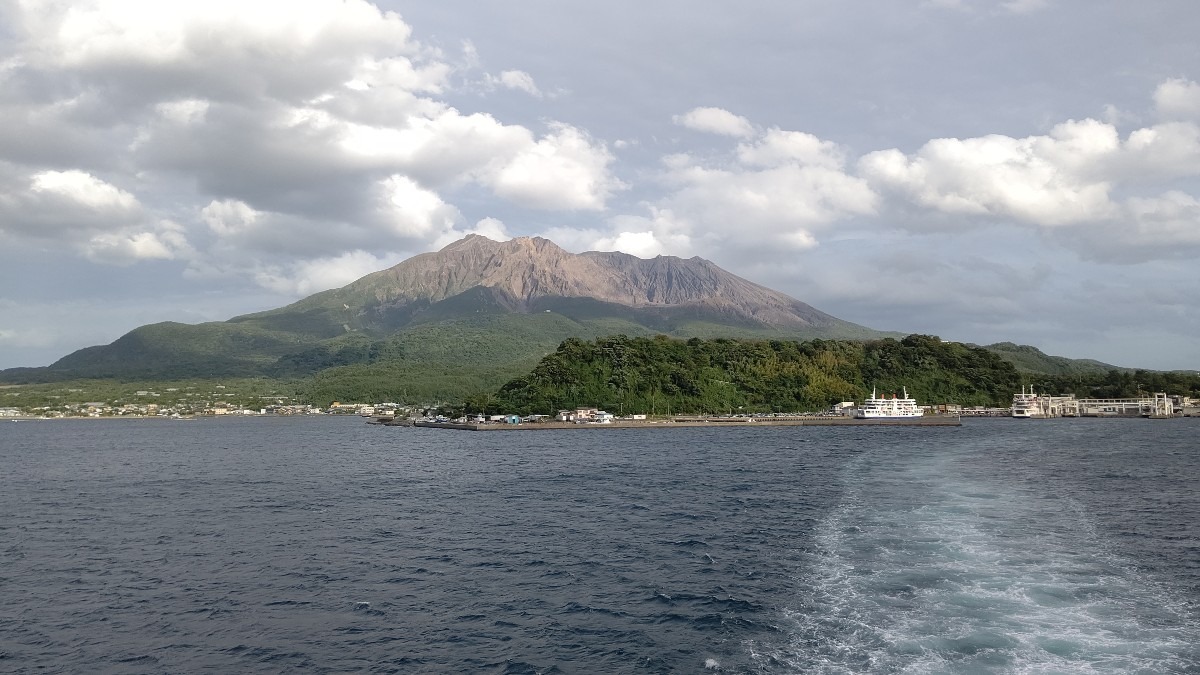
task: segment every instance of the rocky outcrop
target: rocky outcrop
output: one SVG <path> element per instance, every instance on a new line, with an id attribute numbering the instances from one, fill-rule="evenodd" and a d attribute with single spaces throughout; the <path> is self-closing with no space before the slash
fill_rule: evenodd
<path id="1" fill-rule="evenodd" d="M 477 287 L 494 288 L 515 301 L 517 311 L 543 298 L 587 298 L 634 308 L 702 308 L 767 325 L 820 327 L 842 322 L 796 299 L 738 277 L 699 257 L 684 259 L 672 256 L 659 256 L 648 260 L 617 252 L 570 253 L 543 237 L 519 237 L 500 243 L 479 235 L 471 235 L 438 251 L 415 256 L 389 269 L 371 274 L 321 299 L 347 301 L 368 299 L 378 306 L 400 307 L 413 303 L 435 303 Z"/>

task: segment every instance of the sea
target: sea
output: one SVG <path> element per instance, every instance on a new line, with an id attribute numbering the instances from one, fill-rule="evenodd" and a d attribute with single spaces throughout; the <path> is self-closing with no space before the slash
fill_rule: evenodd
<path id="1" fill-rule="evenodd" d="M 311 417 L 183 420 L 0 421 L 0 673 L 1200 673 L 1200 419 L 964 419 L 962 427 L 762 427 L 475 432 L 368 425 L 362 417 Z"/>

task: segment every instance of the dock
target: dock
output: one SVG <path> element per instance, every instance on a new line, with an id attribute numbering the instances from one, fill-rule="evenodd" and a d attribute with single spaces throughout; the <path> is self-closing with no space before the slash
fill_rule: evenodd
<path id="1" fill-rule="evenodd" d="M 549 430 L 616 429 L 660 429 L 737 427 L 828 426 L 949 427 L 961 427 L 961 419 L 957 416 L 929 415 L 915 418 L 881 419 L 857 419 L 845 417 L 733 418 L 678 417 L 659 420 L 616 420 L 606 423 L 541 422 L 519 424 L 438 422 L 417 421 L 412 423 L 413 427 L 477 431 L 526 431 Z"/>
<path id="2" fill-rule="evenodd" d="M 1152 395 L 1135 398 L 1077 398 L 1073 395 L 1055 396 L 1024 394 L 1014 397 L 1014 407 L 1018 398 L 1024 397 L 1026 405 L 1035 418 L 1083 417 L 1143 417 L 1155 419 L 1167 419 L 1175 417 L 1189 416 L 1192 400 L 1180 397 L 1172 397 L 1160 392 Z"/>

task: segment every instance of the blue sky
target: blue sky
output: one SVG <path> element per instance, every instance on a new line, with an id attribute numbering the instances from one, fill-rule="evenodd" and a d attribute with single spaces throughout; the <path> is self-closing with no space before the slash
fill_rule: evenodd
<path id="1" fill-rule="evenodd" d="M 1067 356 L 1159 369 L 1200 369 L 1200 294 L 1195 293 L 1200 237 L 1200 47 L 1194 37 L 1200 6 L 1183 1 L 933 0 L 600 3 L 368 2 L 349 0 L 152 2 L 0 0 L 0 363 L 1 367 L 45 365 L 79 347 L 107 343 L 139 325 L 166 320 L 201 322 L 279 306 L 477 232 L 496 238 L 538 234 L 570 250 L 621 250 L 638 256 L 699 256 L 849 321 L 980 344 L 1009 340 Z"/>

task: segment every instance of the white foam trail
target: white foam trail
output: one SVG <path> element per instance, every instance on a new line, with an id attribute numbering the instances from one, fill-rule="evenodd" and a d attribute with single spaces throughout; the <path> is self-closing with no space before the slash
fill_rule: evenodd
<path id="1" fill-rule="evenodd" d="M 849 466 L 849 487 L 841 504 L 820 523 L 810 568 L 798 578 L 799 602 L 784 614 L 796 629 L 791 643 L 772 652 L 769 657 L 804 673 L 912 672 L 917 673 L 960 672 L 1177 672 L 1196 667 L 1200 629 L 1162 583 L 1139 575 L 1130 561 L 1112 552 L 1080 504 L 1031 485 L 970 475 L 946 459 L 904 464 L 865 455 Z"/>

